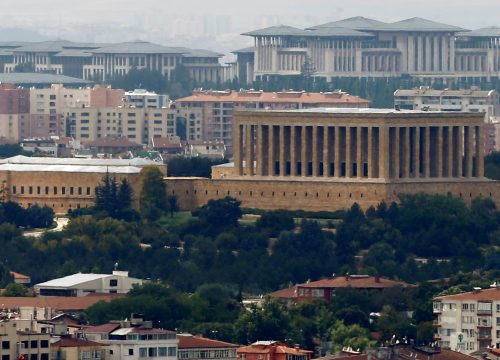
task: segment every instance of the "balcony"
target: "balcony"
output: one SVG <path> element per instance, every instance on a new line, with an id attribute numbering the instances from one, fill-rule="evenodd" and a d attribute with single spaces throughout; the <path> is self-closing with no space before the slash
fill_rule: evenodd
<path id="1" fill-rule="evenodd" d="M 437 320 L 433 320 L 432 324 L 434 328 L 435 327 L 441 327 L 441 322 Z"/>
<path id="2" fill-rule="evenodd" d="M 434 340 L 441 340 L 441 335 L 437 333 L 435 333 L 434 336 Z"/>

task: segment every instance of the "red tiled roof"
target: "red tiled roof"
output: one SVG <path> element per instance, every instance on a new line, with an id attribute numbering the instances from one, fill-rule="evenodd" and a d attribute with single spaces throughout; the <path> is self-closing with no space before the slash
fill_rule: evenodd
<path id="1" fill-rule="evenodd" d="M 292 287 L 283 289 L 273 292 L 269 294 L 268 295 L 274 298 L 283 299 L 295 299 L 297 296 L 296 285 Z"/>
<path id="2" fill-rule="evenodd" d="M 12 278 L 17 279 L 21 280 L 21 279 L 25 280 L 29 280 L 30 278 L 29 276 L 25 275 L 12 271 L 10 271 L 10 274 L 14 277 Z"/>
<path id="3" fill-rule="evenodd" d="M 441 349 L 440 352 L 432 354 L 432 360 L 470 360 L 476 359 L 474 357 L 458 352 L 451 350 L 445 349 Z M 422 354 L 421 358 L 428 358 L 427 353 L 419 350 L 413 347 L 414 348 L 404 348 L 399 350 L 399 353 L 405 355 L 405 358 L 412 353 L 417 356 Z"/>
<path id="4" fill-rule="evenodd" d="M 114 299 L 120 298 L 125 296 L 125 294 L 93 294 L 92 296 L 76 297 L 63 297 L 59 296 L 49 297 L 0 297 L 0 303 L 3 304 L 4 308 L 11 309 L 15 309 L 21 307 L 49 307 L 55 310 L 66 311 L 80 311 L 86 309 L 100 301 L 104 301 L 108 302 Z"/>
<path id="5" fill-rule="evenodd" d="M 312 351 L 301 349 L 297 349 L 293 348 L 283 345 L 259 345 L 251 344 L 253 345 L 244 346 L 237 349 L 237 354 L 244 353 L 259 353 L 263 354 L 271 352 L 271 350 L 275 348 L 275 352 L 280 353 L 292 354 L 296 355 L 300 355 L 312 353 Z"/>
<path id="6" fill-rule="evenodd" d="M 239 92 L 234 91 L 230 92 L 212 91 L 205 92 L 194 92 L 193 95 L 176 100 L 176 102 L 228 102 L 239 102 L 243 103 L 248 102 L 275 103 L 298 103 L 321 104 L 364 104 L 368 105 L 371 101 L 345 93 L 339 93 L 335 92 L 331 93 L 288 92 L 251 92 L 247 91 Z"/>
<path id="7" fill-rule="evenodd" d="M 202 348 L 223 348 L 232 347 L 236 348 L 240 345 L 225 342 L 217 340 L 210 339 L 198 336 L 189 335 L 185 335 L 179 334 L 177 337 L 179 341 L 178 347 L 179 349 Z"/>
<path id="8" fill-rule="evenodd" d="M 177 142 L 172 140 L 168 138 L 152 138 L 153 149 L 154 148 L 182 148 L 182 146 L 181 142 Z"/>
<path id="9" fill-rule="evenodd" d="M 462 293 L 458 294 L 441 296 L 434 299 L 437 300 L 496 300 L 496 301 L 500 300 L 500 289 L 498 286 L 497 288 L 483 289 L 479 291 L 475 291 Z"/>
<path id="10" fill-rule="evenodd" d="M 128 140 L 126 139 L 96 139 L 98 140 L 83 142 L 84 145 L 90 147 L 125 147 L 142 148 L 142 145 Z"/>
<path id="11" fill-rule="evenodd" d="M 351 276 L 343 276 L 331 278 L 324 279 L 316 281 L 297 285 L 298 287 L 309 288 L 340 288 L 344 287 L 361 288 L 384 288 L 400 286 L 408 286 L 409 284 L 399 281 L 392 280 L 380 277 L 379 278 L 372 276 L 359 276 L 353 275 Z"/>
<path id="12" fill-rule="evenodd" d="M 104 344 L 92 341 L 91 341 L 69 337 L 62 337 L 61 339 L 51 345 L 51 347 L 94 347 L 109 346 Z"/>
<path id="13" fill-rule="evenodd" d="M 108 334 L 121 327 L 119 323 L 106 323 L 108 324 L 104 324 L 95 326 L 90 326 L 85 328 L 85 332 L 90 333 L 108 333 Z"/>

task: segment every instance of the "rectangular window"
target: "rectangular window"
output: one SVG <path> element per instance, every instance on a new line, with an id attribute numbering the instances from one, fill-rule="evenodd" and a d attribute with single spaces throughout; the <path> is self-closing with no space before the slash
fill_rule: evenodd
<path id="1" fill-rule="evenodd" d="M 12 193 L 15 194 L 16 194 L 16 190 L 17 191 L 15 184 L 12 188 Z"/>
<path id="2" fill-rule="evenodd" d="M 47 185 L 45 188 L 45 194 L 48 195 L 49 193 L 49 188 Z"/>
<path id="3" fill-rule="evenodd" d="M 111 279 L 109 283 L 110 288 L 111 287 L 114 287 L 118 286 L 118 280 L 116 279 Z"/>
<path id="4" fill-rule="evenodd" d="M 86 190 L 86 195 L 91 195 L 91 192 L 90 187 L 87 187 Z"/>
<path id="5" fill-rule="evenodd" d="M 139 357 L 143 358 L 146 357 L 147 357 L 148 353 L 147 352 L 147 348 L 139 348 Z"/>
<path id="6" fill-rule="evenodd" d="M 56 195 L 57 195 L 58 189 L 57 191 L 57 186 L 54 186 L 53 189 L 53 194 Z"/>
<path id="7" fill-rule="evenodd" d="M 38 348 L 38 341 L 34 340 L 33 339 L 30 343 L 30 348 L 34 349 L 37 348 Z"/>
<path id="8" fill-rule="evenodd" d="M 61 192 L 64 196 L 66 193 L 66 187 L 64 186 L 62 186 L 61 191 Z"/>
<path id="9" fill-rule="evenodd" d="M 2 349 L 10 349 L 10 342 L 8 341 L 2 341 Z"/>
<path id="10" fill-rule="evenodd" d="M 159 347 L 158 350 L 159 357 L 163 357 L 167 356 L 167 348 L 165 347 Z"/>
<path id="11" fill-rule="evenodd" d="M 41 193 L 41 186 L 37 186 L 37 194 L 40 195 Z"/>
<path id="12" fill-rule="evenodd" d="M 2 358 L 0 359 L 5 360 L 10 360 L 10 355 L 2 355 Z"/>
<path id="13" fill-rule="evenodd" d="M 168 347 L 168 356 L 176 357 L 174 356 L 178 355 L 176 353 L 176 347 Z"/>
<path id="14" fill-rule="evenodd" d="M 78 187 L 78 195 L 82 195 L 82 187 Z"/>
<path id="15" fill-rule="evenodd" d="M 49 346 L 49 341 L 47 340 L 41 340 L 40 343 L 41 344 L 40 347 L 43 348 L 48 348 Z"/>
<path id="16" fill-rule="evenodd" d="M 29 194 L 33 194 L 33 187 L 31 186 L 29 186 Z"/>
<path id="17" fill-rule="evenodd" d="M 134 349 L 133 348 L 129 348 L 128 351 L 128 355 L 130 355 L 130 356 L 134 355 Z"/>
<path id="18" fill-rule="evenodd" d="M 21 186 L 21 194 L 24 194 L 24 186 Z"/>
<path id="19" fill-rule="evenodd" d="M 70 195 L 73 195 L 74 193 L 74 187 L 71 186 L 70 189 Z"/>
<path id="20" fill-rule="evenodd" d="M 149 347 L 148 350 L 148 357 L 157 357 L 157 348 L 155 347 Z"/>

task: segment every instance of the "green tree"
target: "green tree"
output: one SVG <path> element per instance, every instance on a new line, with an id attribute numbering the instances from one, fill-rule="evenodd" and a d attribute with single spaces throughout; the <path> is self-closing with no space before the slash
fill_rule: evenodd
<path id="1" fill-rule="evenodd" d="M 163 179 L 163 174 L 156 165 L 144 166 L 140 173 L 141 179 L 141 191 L 139 200 L 140 208 L 140 212 L 143 218 L 149 221 L 154 221 L 159 219 L 168 209 L 168 202 L 165 183 Z"/>
<path id="2" fill-rule="evenodd" d="M 273 237 L 277 236 L 283 231 L 291 230 L 295 228 L 295 224 L 294 219 L 290 212 L 283 210 L 277 210 L 275 211 L 268 211 L 263 214 L 256 222 L 256 227 L 260 230 L 264 230 L 269 236 Z"/>
<path id="3" fill-rule="evenodd" d="M 357 351 L 361 351 L 371 346 L 372 342 L 370 339 L 370 332 L 366 329 L 357 324 L 347 325 L 347 326 L 341 321 L 336 321 L 330 330 L 332 345 L 332 352 L 340 351 L 344 347 L 350 347 Z"/>
<path id="4" fill-rule="evenodd" d="M 10 297 L 23 297 L 28 296 L 28 290 L 24 285 L 20 284 L 19 284 L 12 283 L 8 284 L 3 294 L 3 296 Z"/>
<path id="5" fill-rule="evenodd" d="M 238 225 L 238 220 L 242 217 L 242 212 L 240 207 L 241 203 L 240 200 L 227 196 L 222 199 L 213 200 L 215 199 L 208 200 L 208 203 L 192 213 L 196 216 L 208 226 L 212 229 L 213 232 L 217 232 L 228 227 L 233 227 Z"/>
<path id="6" fill-rule="evenodd" d="M 12 283 L 13 279 L 13 278 L 9 270 L 4 264 L 0 262 L 0 288 L 4 288 L 9 285 L 8 284 Z"/>

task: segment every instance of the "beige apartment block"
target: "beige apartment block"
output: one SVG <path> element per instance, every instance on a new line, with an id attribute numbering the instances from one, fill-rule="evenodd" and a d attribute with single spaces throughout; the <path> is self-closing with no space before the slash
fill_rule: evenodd
<path id="1" fill-rule="evenodd" d="M 49 346 L 50 334 L 44 334 L 36 332 L 24 327 L 27 322 L 15 320 L 3 320 L 0 324 L 0 341 L 1 345 L 0 352 L 1 359 L 20 359 L 22 355 L 26 360 L 49 360 L 50 351 L 49 350 Z"/>
<path id="2" fill-rule="evenodd" d="M 78 140 L 93 141 L 102 138 L 124 138 L 139 144 L 149 144 L 152 138 L 168 137 L 176 134 L 176 113 L 175 109 L 163 108 L 152 108 L 98 107 L 85 107 L 80 108 L 68 108 L 63 111 L 66 124 L 68 124 L 68 134 Z"/>

